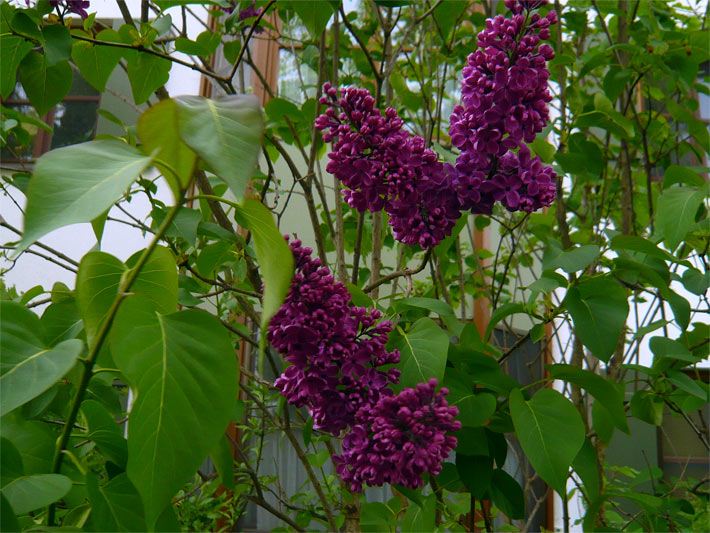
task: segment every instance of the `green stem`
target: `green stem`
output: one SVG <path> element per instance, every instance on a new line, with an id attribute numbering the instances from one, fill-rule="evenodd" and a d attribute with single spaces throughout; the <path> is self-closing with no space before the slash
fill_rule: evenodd
<path id="1" fill-rule="evenodd" d="M 64 424 L 62 432 L 57 441 L 52 466 L 52 473 L 59 473 L 65 456 L 65 451 L 70 438 L 72 429 L 76 421 L 84 395 L 93 374 L 93 368 L 98 356 L 111 328 L 114 319 L 123 301 L 156 247 L 163 236 L 172 223 L 181 206 L 184 196 L 183 194 L 171 209 L 149 244 L 140 257 L 136 264 L 123 279 L 119 287 L 118 293 L 111 306 L 95 338 L 94 343 L 86 359 L 82 360 L 83 366 L 77 392 L 71 404 L 69 414 Z M 49 505 L 48 514 L 48 526 L 54 526 L 56 511 L 56 504 Z"/>

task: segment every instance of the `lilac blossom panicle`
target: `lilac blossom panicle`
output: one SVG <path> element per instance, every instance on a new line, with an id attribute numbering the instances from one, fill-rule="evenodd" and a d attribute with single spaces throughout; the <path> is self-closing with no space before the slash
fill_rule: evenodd
<path id="1" fill-rule="evenodd" d="M 377 403 L 364 407 L 357 412 L 355 424 L 344 440 L 342 454 L 334 457 L 338 473 L 354 492 L 361 492 L 363 484 L 379 486 L 385 483 L 396 484 L 411 488 L 417 488 L 423 485 L 422 474 L 438 475 L 442 468 L 442 463 L 456 446 L 458 440 L 450 433 L 460 429 L 461 423 L 455 419 L 459 410 L 454 406 L 449 406 L 445 398 L 448 391 L 444 388 L 436 392 L 437 381 L 432 379 L 427 383 L 420 383 L 414 388 L 406 388 L 396 395 L 382 396 Z"/>
<path id="2" fill-rule="evenodd" d="M 239 21 L 243 21 L 251 18 L 255 18 L 261 15 L 263 8 L 256 8 L 255 2 L 251 2 L 247 7 L 243 8 L 238 12 L 237 17 Z M 230 6 L 220 8 L 225 12 L 229 14 L 233 13 L 239 2 L 232 0 Z M 254 34 L 260 34 L 265 30 L 258 26 L 254 30 Z"/>
<path id="3" fill-rule="evenodd" d="M 545 17 L 531 11 L 546 4 L 548 0 L 505 0 L 505 6 L 514 13 L 510 19 L 500 15 L 486 21 L 486 28 L 478 34 L 478 49 L 469 56 L 463 71 L 462 104 L 455 107 L 450 119 L 451 143 L 462 151 L 456 162 L 454 181 L 461 207 L 476 213 L 490 213 L 495 202 L 499 201 L 509 210 L 531 212 L 551 204 L 555 197 L 556 176 L 553 170 L 531 155 L 525 144 L 533 141 L 549 121 L 548 103 L 553 99 L 548 88 L 549 73 L 546 62 L 554 57 L 553 48 L 539 42 L 550 37 L 549 27 L 557 21 L 556 12 L 550 11 Z"/>
<path id="4" fill-rule="evenodd" d="M 386 387 L 399 379 L 399 369 L 380 370 L 383 365 L 390 365 L 399 362 L 399 352 L 388 352 L 385 347 L 392 324 L 386 321 L 376 323 L 382 316 L 378 310 L 352 306 L 350 296 L 345 286 L 335 280 L 327 267 L 323 267 L 319 259 L 311 257 L 312 249 L 301 246 L 300 240 L 289 243 L 296 262 L 296 270 L 289 293 L 284 303 L 271 321 L 268 333 L 268 341 L 291 364 L 275 382 L 276 386 L 291 404 L 307 407 L 313 417 L 315 428 L 336 435 L 352 424 L 357 410 L 364 404 L 376 402 L 382 394 L 391 394 Z"/>
<path id="5" fill-rule="evenodd" d="M 458 201 L 451 185 L 453 168 L 439 162 L 435 153 L 427 148 L 423 137 L 410 135 L 404 128 L 404 123 L 393 108 L 387 108 L 383 114 L 375 105 L 375 100 L 365 88 L 342 88 L 339 95 L 336 88 L 326 82 L 320 102 L 328 107 L 315 121 L 316 128 L 322 131 L 324 142 L 334 142 L 326 169 L 345 185 L 344 197 L 348 204 L 359 212 L 386 210 L 396 239 L 404 243 L 430 249 L 449 234 L 460 214 Z"/>
<path id="6" fill-rule="evenodd" d="M 78 15 L 83 19 L 88 18 L 88 13 L 86 10 L 90 8 L 90 1 L 86 0 L 49 0 L 49 3 L 52 8 L 62 7 L 65 13 L 72 13 Z"/>

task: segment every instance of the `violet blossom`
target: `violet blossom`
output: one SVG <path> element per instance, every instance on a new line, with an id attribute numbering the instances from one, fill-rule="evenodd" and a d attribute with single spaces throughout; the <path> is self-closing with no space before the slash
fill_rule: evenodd
<path id="1" fill-rule="evenodd" d="M 450 233 L 460 213 L 457 199 L 452 187 L 452 170 L 441 163 L 434 152 L 427 148 L 423 138 L 410 135 L 404 128 L 404 122 L 393 108 L 387 108 L 383 114 L 375 105 L 375 100 L 366 89 L 344 88 L 339 91 L 326 82 L 323 89 L 324 94 L 320 101 L 328 107 L 316 120 L 316 128 L 322 131 L 324 141 L 334 143 L 326 169 L 345 185 L 344 197 L 348 204 L 359 212 L 386 210 L 396 239 L 404 243 L 430 249 Z"/>
<path id="2" fill-rule="evenodd" d="M 88 13 L 86 10 L 90 8 L 90 1 L 86 0 L 49 0 L 49 3 L 52 8 L 57 8 L 59 7 L 63 8 L 63 14 L 70 13 L 78 15 L 83 19 L 88 18 Z"/>
<path id="3" fill-rule="evenodd" d="M 378 322 L 382 315 L 378 310 L 352 306 L 351 299 L 346 287 L 334 279 L 330 271 L 316 258 L 311 258 L 312 249 L 301 246 L 300 240 L 293 240 L 290 245 L 296 261 L 296 270 L 287 299 L 269 324 L 268 341 L 290 364 L 274 384 L 292 405 L 307 407 L 314 420 L 314 428 L 336 435 L 352 424 L 356 413 L 362 405 L 376 402 L 382 394 L 391 394 L 386 387 L 398 380 L 399 370 L 392 368 L 383 371 L 380 367 L 399 362 L 398 351 L 387 351 L 385 345 L 392 326 L 388 321 Z"/>
<path id="4" fill-rule="evenodd" d="M 363 484 L 379 486 L 385 483 L 397 484 L 412 488 L 423 486 L 422 474 L 438 475 L 441 471 L 443 462 L 457 445 L 457 439 L 451 433 L 461 428 L 461 423 L 455 419 L 459 410 L 454 406 L 449 406 L 445 398 L 448 391 L 444 387 L 436 393 L 437 379 L 432 379 L 427 383 L 420 383 L 414 388 L 406 388 L 396 395 L 382 396 L 377 403 L 364 407 L 358 411 L 354 426 L 344 439 L 342 454 L 334 457 L 338 473 L 354 492 L 361 492 Z"/>
<path id="5" fill-rule="evenodd" d="M 478 50 L 470 55 L 463 70 L 462 104 L 455 107 L 450 119 L 451 143 L 462 151 L 457 159 L 454 181 L 462 208 L 478 213 L 490 213 L 495 202 L 499 201 L 510 211 L 522 210 L 529 212 L 551 204 L 555 196 L 555 173 L 536 156 L 532 158 L 525 144 L 532 142 L 549 121 L 548 103 L 553 99 L 548 88 L 549 73 L 545 63 L 554 57 L 553 48 L 539 42 L 550 37 L 549 25 L 556 23 L 556 13 L 552 10 L 544 17 L 531 11 L 545 4 L 548 0 L 506 0 L 505 4 L 514 14 L 510 19 L 500 15 L 486 21 L 486 28 L 478 34 Z"/>

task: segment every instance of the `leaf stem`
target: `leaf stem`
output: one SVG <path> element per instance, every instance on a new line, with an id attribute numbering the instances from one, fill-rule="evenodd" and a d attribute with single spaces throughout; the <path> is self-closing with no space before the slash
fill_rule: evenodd
<path id="1" fill-rule="evenodd" d="M 64 424 L 62 432 L 57 441 L 52 466 L 52 473 L 59 473 L 60 471 L 72 430 L 76 421 L 83 398 L 93 374 L 93 368 L 99 353 L 107 337 L 121 304 L 154 250 L 173 221 L 179 210 L 184 198 L 183 192 L 176 203 L 170 210 L 148 246 L 142 253 L 135 266 L 130 270 L 121 283 L 117 294 L 97 334 L 87 357 L 83 362 L 83 367 L 77 391 L 71 404 L 69 414 Z M 56 503 L 49 505 L 47 523 L 50 527 L 54 525 L 56 514 Z"/>

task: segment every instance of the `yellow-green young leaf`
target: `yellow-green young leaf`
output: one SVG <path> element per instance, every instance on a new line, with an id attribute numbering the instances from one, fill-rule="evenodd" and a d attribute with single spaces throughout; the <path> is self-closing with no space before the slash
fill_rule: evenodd
<path id="1" fill-rule="evenodd" d="M 178 132 L 178 107 L 174 100 L 166 99 L 146 110 L 138 120 L 137 129 L 138 136 L 141 141 L 143 150 L 147 154 L 152 154 L 156 159 L 156 165 L 173 189 L 174 194 L 178 197 L 179 191 L 186 190 L 191 181 L 196 161 L 196 154 L 181 139 Z M 167 163 L 170 167 L 164 166 L 161 162 Z"/>
<path id="2" fill-rule="evenodd" d="M 35 241 L 51 231 L 70 224 L 92 221 L 108 209 L 151 163 L 151 157 L 146 156 L 127 144 L 116 140 L 98 140 L 49 151 L 38 160 L 28 188 L 24 233 L 15 253 L 22 251 Z"/>
<path id="3" fill-rule="evenodd" d="M 253 174 L 261 147 L 261 141 L 264 127 L 262 113 L 257 100 L 249 96 L 230 96 L 214 100 L 196 96 L 184 96 L 174 99 L 178 106 L 179 133 L 182 139 L 208 166 L 214 173 L 228 185 L 234 195 L 239 199 L 243 198 L 248 183 Z"/>
<path id="4" fill-rule="evenodd" d="M 64 475 L 54 474 L 40 474 L 38 475 L 24 476 L 16 479 L 6 485 L 2 489 L 2 495 L 6 498 L 16 515 L 22 515 L 46 506 L 58 500 L 66 495 L 72 487 L 72 481 Z"/>
<path id="5" fill-rule="evenodd" d="M 145 53 L 135 53 L 129 57 L 127 64 L 127 71 L 131 87 L 134 100 L 136 104 L 141 104 L 147 101 L 154 91 L 166 84 L 169 78 L 172 62 L 166 59 Z"/>
<path id="6" fill-rule="evenodd" d="M 425 382 L 434 377 L 441 383 L 443 380 L 449 343 L 448 335 L 430 318 L 422 318 L 416 322 L 408 332 L 395 337 L 393 343 L 395 348 L 399 349 L 401 356 L 400 367 L 402 371 L 399 386 L 404 387 L 412 387 L 419 383 Z"/>
<path id="7" fill-rule="evenodd" d="M 570 466 L 584 443 L 585 435 L 584 425 L 578 412 L 572 403 L 560 393 L 552 389 L 543 389 L 537 392 L 530 401 L 525 401 L 519 388 L 511 392 L 509 401 L 511 416 L 516 434 L 525 453 L 536 472 L 555 490 L 562 495 L 566 493 L 566 483 Z"/>
<path id="8" fill-rule="evenodd" d="M 293 256 L 285 240 L 279 231 L 274 221 L 271 212 L 257 200 L 246 200 L 237 211 L 236 215 L 238 223 L 250 230 L 254 243 L 254 247 L 264 282 L 264 288 L 262 318 L 262 329 L 267 326 L 272 316 L 277 312 L 288 292 L 293 274 L 294 268 Z"/>
<path id="9" fill-rule="evenodd" d="M 103 92 L 110 76 L 122 57 L 122 52 L 120 48 L 106 45 L 95 45 L 85 41 L 76 40 L 72 47 L 72 60 L 79 69 L 83 78 L 99 92 Z M 97 34 L 96 40 L 106 42 L 121 42 L 120 34 L 112 29 L 105 29 Z"/>
<path id="10" fill-rule="evenodd" d="M 83 341 L 76 339 L 66 340 L 50 348 L 43 342 L 42 327 L 38 317 L 22 306 L 13 302 L 3 301 L 0 305 L 0 384 L 0 417 L 5 414 L 37 397 L 49 388 L 72 368 L 83 349 Z"/>
<path id="11" fill-rule="evenodd" d="M 90 252 L 83 257 L 79 267 L 76 284 L 76 295 L 78 307 L 83 320 L 88 342 L 92 344 L 93 339 L 118 293 L 120 282 L 126 271 L 136 263 L 142 251 L 138 251 L 125 264 L 118 259 L 104 252 Z M 171 252 L 166 248 L 158 246 L 154 250 L 131 288 L 131 293 L 143 295 L 150 300 L 156 310 L 162 313 L 170 313 L 177 309 L 177 267 Z"/>
<path id="12" fill-rule="evenodd" d="M 628 307 L 626 289 L 611 277 L 601 276 L 589 279 L 569 289 L 563 302 L 573 320 L 575 332 L 584 346 L 590 350 L 593 355 L 606 362 L 614 352 L 626 322 Z"/>
<path id="13" fill-rule="evenodd" d="M 45 56 L 37 52 L 33 51 L 24 57 L 19 68 L 19 78 L 26 93 L 31 103 L 39 115 L 43 115 L 68 94 L 72 83 L 72 72 L 69 63 L 65 61 L 50 66 Z"/>
<path id="14" fill-rule="evenodd" d="M 190 480 L 207 455 L 215 449 L 233 413 L 238 381 L 238 367 L 233 345 L 228 334 L 217 318 L 201 310 L 189 310 L 165 315 L 157 314 L 150 302 L 141 296 L 131 296 L 123 302 L 111 331 L 110 348 L 115 361 L 137 394 L 129 419 L 127 475 L 143 499 L 148 529 L 152 528 L 177 491 Z"/>

